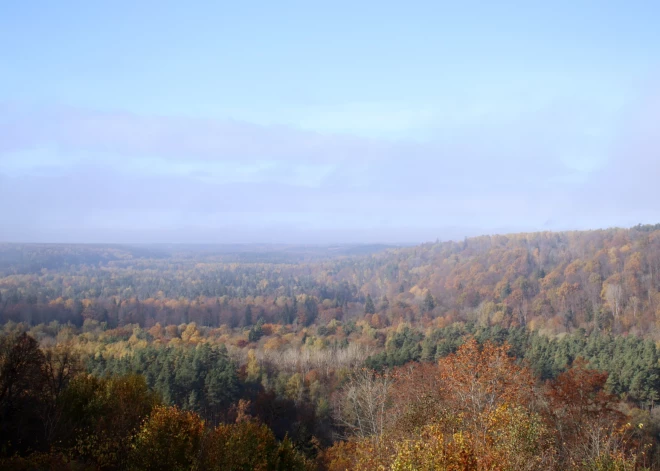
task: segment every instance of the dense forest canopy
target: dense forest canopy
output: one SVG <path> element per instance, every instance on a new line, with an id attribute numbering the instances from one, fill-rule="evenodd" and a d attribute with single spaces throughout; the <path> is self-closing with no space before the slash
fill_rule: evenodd
<path id="1" fill-rule="evenodd" d="M 660 469 L 658 402 L 660 398 L 660 304 L 660 226 L 639 226 L 629 229 L 487 236 L 408 247 L 360 246 L 313 247 L 211 246 L 0 245 L 0 442 L 0 466 L 9 469 L 389 469 L 539 469 Z"/>
<path id="2" fill-rule="evenodd" d="M 633 228 L 577 232 L 518 234 L 476 237 L 457 242 L 442 242 L 402 248 L 385 248 L 380 246 L 306 247 L 253 248 L 236 252 L 237 247 L 196 248 L 52 245 L 0 245 L 0 315 L 2 320 L 35 324 L 55 320 L 80 326 L 87 320 L 99 321 L 113 327 L 136 323 L 144 327 L 193 321 L 202 326 L 247 326 L 262 321 L 303 326 L 363 318 L 377 325 L 397 324 L 401 320 L 416 323 L 447 325 L 459 321 L 483 325 L 524 326 L 553 333 L 570 332 L 575 328 L 660 337 L 656 318 L 660 313 L 660 227 L 638 226 Z"/>

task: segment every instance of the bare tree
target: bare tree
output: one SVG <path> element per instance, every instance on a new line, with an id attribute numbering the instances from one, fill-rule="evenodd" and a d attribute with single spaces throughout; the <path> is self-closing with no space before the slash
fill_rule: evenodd
<path id="1" fill-rule="evenodd" d="M 387 375 L 381 375 L 367 369 L 360 369 L 353 372 L 348 381 L 341 390 L 334 405 L 334 415 L 337 422 L 345 431 L 345 437 L 356 436 L 361 438 L 382 434 L 385 428 L 387 409 L 390 399 L 389 395 L 392 379 Z"/>
<path id="2" fill-rule="evenodd" d="M 623 295 L 623 290 L 621 284 L 615 283 L 608 283 L 605 287 L 604 294 L 607 302 L 611 308 L 615 319 L 619 319 L 620 312 L 622 299 Z"/>

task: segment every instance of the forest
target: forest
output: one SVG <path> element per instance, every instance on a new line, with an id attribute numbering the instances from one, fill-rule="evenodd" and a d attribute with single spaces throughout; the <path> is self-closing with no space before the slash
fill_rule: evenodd
<path id="1" fill-rule="evenodd" d="M 240 246 L 0 244 L 0 468 L 5 469 L 72 469 L 375 470 L 615 470 L 660 469 L 660 388 L 660 226 L 638 226 L 629 229 L 496 235 L 411 246 Z"/>

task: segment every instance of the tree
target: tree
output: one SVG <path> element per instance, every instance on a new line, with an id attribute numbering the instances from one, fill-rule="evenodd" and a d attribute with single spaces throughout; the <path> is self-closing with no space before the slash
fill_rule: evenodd
<path id="1" fill-rule="evenodd" d="M 433 297 L 430 292 L 431 291 L 427 291 L 426 295 L 424 300 L 423 307 L 424 312 L 432 312 L 436 305 Z"/>
<path id="2" fill-rule="evenodd" d="M 311 469 L 311 465 L 293 447 L 289 439 L 285 438 L 283 442 L 277 443 L 272 431 L 266 426 L 247 419 L 234 424 L 221 424 L 205 436 L 199 463 L 198 469 L 225 471 L 261 471 L 280 470 L 303 471 Z"/>
<path id="3" fill-rule="evenodd" d="M 376 310 L 374 303 L 370 295 L 368 294 L 366 299 L 365 306 L 365 314 L 375 314 Z"/>
<path id="4" fill-rule="evenodd" d="M 606 455 L 618 453 L 623 447 L 623 438 L 618 431 L 626 418 L 616 408 L 616 400 L 614 396 L 606 392 L 605 387 L 608 378 L 608 374 L 586 369 L 586 361 L 578 358 L 572 368 L 558 376 L 551 384 L 548 394 L 550 408 L 549 412 L 560 438 L 562 455 L 567 463 L 575 463 L 598 460 Z"/>
<path id="5" fill-rule="evenodd" d="M 180 410 L 176 407 L 157 406 L 138 432 L 133 448 L 132 461 L 135 470 L 165 470 L 186 471 L 191 469 L 196 462 L 201 446 L 204 430 L 204 423 L 198 415 L 192 412 Z"/>
<path id="6" fill-rule="evenodd" d="M 387 408 L 389 397 L 389 390 L 392 383 L 391 377 L 379 374 L 364 368 L 354 372 L 341 390 L 335 405 L 334 416 L 338 423 L 344 428 L 346 436 L 355 436 L 363 438 L 375 435 L 380 435 L 384 432 L 387 418 Z"/>
<path id="7" fill-rule="evenodd" d="M 603 287 L 602 295 L 610 307 L 614 316 L 615 320 L 619 319 L 623 294 L 623 290 L 621 284 L 613 282 L 606 282 Z"/>
<path id="8" fill-rule="evenodd" d="M 40 449 L 45 446 L 46 432 L 44 421 L 46 417 L 48 379 L 46 371 L 46 360 L 35 339 L 25 333 L 16 338 L 8 337 L 0 339 L 0 447 L 6 453 L 11 454 L 29 449 Z"/>
<path id="9" fill-rule="evenodd" d="M 47 441 L 53 441 L 63 418 L 62 405 L 60 399 L 72 379 L 82 371 L 82 363 L 78 357 L 74 354 L 70 343 L 63 343 L 44 351 L 44 363 L 43 372 L 46 384 L 44 390 L 45 400 L 44 407 L 43 422 Z"/>
<path id="10" fill-rule="evenodd" d="M 244 326 L 247 327 L 251 326 L 253 323 L 253 319 L 252 306 L 248 304 L 245 310 L 244 317 Z"/>
<path id="11" fill-rule="evenodd" d="M 390 304 L 389 300 L 386 295 L 384 295 L 381 301 L 380 307 L 380 311 L 387 311 L 389 308 Z"/>
<path id="12" fill-rule="evenodd" d="M 250 330 L 248 334 L 248 341 L 251 342 L 257 342 L 263 335 L 263 321 L 261 318 Z"/>
<path id="13" fill-rule="evenodd" d="M 158 403 L 158 397 L 149 390 L 144 377 L 138 375 L 116 376 L 104 379 L 81 373 L 73 379 L 60 398 L 62 410 L 62 419 L 55 442 L 67 448 L 69 456 L 82 461 L 94 463 L 99 469 L 121 469 L 126 467 L 131 454 L 131 446 L 134 435 L 144 420 Z"/>
<path id="14" fill-rule="evenodd" d="M 306 296 L 304 304 L 304 320 L 303 325 L 308 326 L 315 322 L 318 315 L 318 306 L 316 300 L 310 296 Z"/>
<path id="15" fill-rule="evenodd" d="M 224 408 L 226 408 L 238 397 L 239 383 L 235 366 L 227 356 L 226 349 L 223 348 L 218 351 L 214 351 L 212 355 L 212 359 L 210 368 L 204 380 L 204 386 L 205 398 L 210 409 L 212 418 Z"/>
<path id="16" fill-rule="evenodd" d="M 261 368 L 254 349 L 250 349 L 247 356 L 246 375 L 246 380 L 249 382 L 256 382 L 260 379 L 261 373 Z"/>

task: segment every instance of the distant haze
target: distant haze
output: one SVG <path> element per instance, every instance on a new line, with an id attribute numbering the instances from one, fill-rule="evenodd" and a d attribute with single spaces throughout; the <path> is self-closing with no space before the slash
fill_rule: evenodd
<path id="1" fill-rule="evenodd" d="M 0 12 L 0 241 L 31 242 L 333 243 L 346 242 L 408 243 L 496 232 L 594 228 L 660 222 L 660 2 L 392 2 L 195 2 L 81 2 L 64 0 L 60 2 L 12 2 Z"/>

